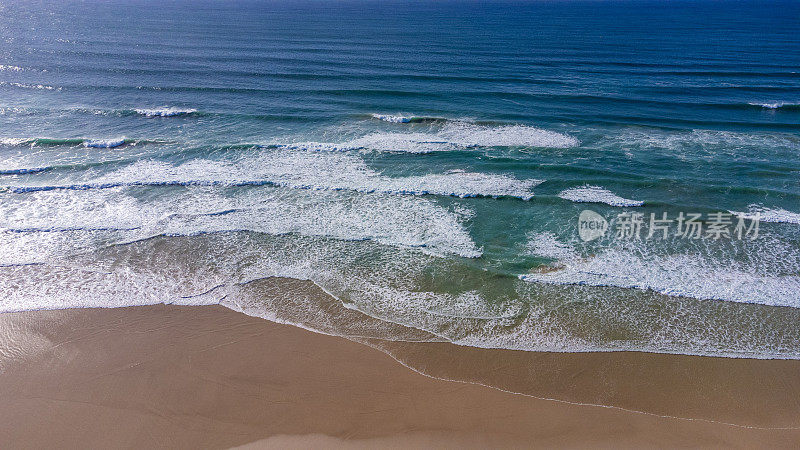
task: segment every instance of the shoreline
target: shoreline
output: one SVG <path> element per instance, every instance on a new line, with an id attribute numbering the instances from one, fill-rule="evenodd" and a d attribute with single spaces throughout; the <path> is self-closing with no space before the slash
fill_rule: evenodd
<path id="1" fill-rule="evenodd" d="M 525 373 L 517 373 L 522 364 L 506 351 L 477 350 L 477 354 L 450 343 L 400 343 L 370 339 L 371 346 L 383 342 L 381 351 L 356 342 L 252 317 L 221 306 L 152 305 L 107 309 L 71 309 L 0 314 L 0 392 L 6 404 L 0 411 L 0 434 L 10 447 L 36 447 L 56 444 L 113 447 L 133 446 L 226 448 L 245 445 L 250 448 L 321 446 L 357 448 L 368 447 L 395 448 L 404 445 L 467 447 L 538 445 L 577 447 L 604 445 L 647 447 L 700 445 L 742 447 L 758 445 L 788 447 L 800 441 L 800 429 L 767 430 L 703 421 L 660 417 L 603 406 L 584 406 L 509 393 L 464 379 L 457 383 L 432 377 L 457 369 L 464 378 L 471 376 L 465 368 L 484 363 L 491 353 L 509 379 L 525 379 Z M 783 389 L 774 398 L 772 407 L 785 418 L 800 418 L 793 393 Z M 564 389 L 580 392 L 591 386 L 577 373 Z M 658 393 L 634 389 L 628 395 L 660 401 Z M 732 360 L 754 369 L 763 369 L 762 360 Z M 570 366 L 561 353 L 539 361 L 561 361 L 565 368 Z M 677 387 L 666 394 L 679 398 L 687 392 Z M 608 353 L 594 354 L 592 361 L 608 360 Z M 700 360 L 691 360 L 701 371 L 707 369 Z M 792 380 L 783 380 L 786 389 L 792 389 Z M 419 365 L 402 366 L 409 360 Z"/>

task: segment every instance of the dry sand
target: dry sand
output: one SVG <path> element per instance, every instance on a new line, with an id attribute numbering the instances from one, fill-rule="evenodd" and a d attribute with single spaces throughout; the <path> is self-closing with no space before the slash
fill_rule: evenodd
<path id="1" fill-rule="evenodd" d="M 604 407 L 577 405 L 534 398 L 473 384 L 435 379 L 408 369 L 386 354 L 363 344 L 249 316 L 221 307 L 161 306 L 28 312 L 0 314 L 0 446 L 4 448 L 118 448 L 122 447 L 225 448 L 390 447 L 637 447 L 798 447 L 800 430 L 748 428 L 707 421 L 668 418 Z M 595 374 L 652 376 L 627 390 L 618 382 L 608 398 L 656 411 L 679 411 L 700 416 L 718 415 L 765 426 L 800 425 L 797 390 L 800 373 L 797 361 L 761 361 L 637 354 L 560 355 L 473 349 L 442 343 L 401 344 L 372 340 L 369 345 L 383 346 L 398 358 L 442 376 L 492 380 L 512 388 L 517 378 L 531 380 L 533 360 L 547 367 L 542 376 L 564 376 L 564 370 L 577 371 L 569 380 L 517 383 L 519 389 L 537 392 L 560 386 L 554 394 L 580 398 L 606 386 Z M 757 377 L 763 381 L 749 391 L 735 392 Z M 739 381 L 714 384 L 710 381 L 719 376 Z M 491 375 L 480 367 L 493 366 Z"/>

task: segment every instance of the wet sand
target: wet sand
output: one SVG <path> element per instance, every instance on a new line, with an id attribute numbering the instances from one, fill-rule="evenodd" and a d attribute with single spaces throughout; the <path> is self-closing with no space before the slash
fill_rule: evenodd
<path id="1" fill-rule="evenodd" d="M 424 446 L 474 448 L 490 446 L 627 447 L 795 447 L 800 444 L 800 430 L 751 428 L 708 421 L 661 417 L 655 414 L 679 411 L 699 417 L 715 417 L 769 427 L 800 426 L 797 361 L 733 360 L 645 354 L 543 354 L 466 348 L 447 343 L 399 343 L 370 339 L 364 344 L 251 317 L 220 306 L 156 306 L 23 312 L 0 314 L 0 440 L 3 448 L 97 448 L 164 447 L 177 448 L 264 448 L 351 447 L 358 448 Z M 506 389 L 563 396 L 570 400 L 597 397 L 599 391 L 610 386 L 616 391 L 605 394 L 609 402 L 652 410 L 650 414 L 539 399 L 476 384 L 441 380 L 420 374 L 399 363 L 395 358 L 440 377 L 494 382 Z M 626 374 L 651 377 L 631 387 L 605 379 Z M 755 377 L 763 380 L 748 391 L 735 392 Z M 712 384 L 714 377 L 737 380 Z M 563 379 L 531 382 L 549 376 Z M 381 347 L 392 356 L 369 346 Z"/>

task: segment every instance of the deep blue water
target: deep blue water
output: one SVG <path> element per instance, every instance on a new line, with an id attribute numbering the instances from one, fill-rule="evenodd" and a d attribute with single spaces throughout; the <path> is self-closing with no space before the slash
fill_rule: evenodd
<path id="1" fill-rule="evenodd" d="M 403 2 L 395 1 L 13 1 L 0 3 L 0 213 L 1 310 L 140 304 L 163 302 L 245 304 L 233 293 L 241 283 L 272 275 L 312 280 L 350 307 L 385 320 L 418 328 L 466 345 L 561 351 L 632 350 L 732 356 L 800 358 L 800 5 L 796 2 L 658 1 Z M 611 223 L 604 237 L 586 242 L 578 234 L 578 215 L 588 208 Z M 628 214 L 641 214 L 645 224 L 639 240 L 616 235 Z M 678 234 L 678 216 L 698 213 L 702 231 L 697 240 Z M 671 219 L 666 239 L 648 235 L 651 216 Z M 723 220 L 727 234 L 711 235 L 715 220 Z M 268 317 L 274 306 L 246 304 Z"/>

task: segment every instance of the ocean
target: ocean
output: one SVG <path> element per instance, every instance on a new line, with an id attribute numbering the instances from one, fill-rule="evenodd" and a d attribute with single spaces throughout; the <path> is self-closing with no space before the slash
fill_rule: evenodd
<path id="1" fill-rule="evenodd" d="M 216 304 L 332 334 L 447 341 L 468 346 L 556 352 L 633 351 L 750 358 L 800 359 L 800 3 L 792 2 L 718 1 L 306 1 L 10 1 L 0 5 L 0 312 L 165 303 Z M 324 304 L 247 288 L 271 276 L 312 281 L 345 307 L 379 319 L 380 326 L 354 323 Z M 420 334 L 398 332 L 397 323 Z"/>

